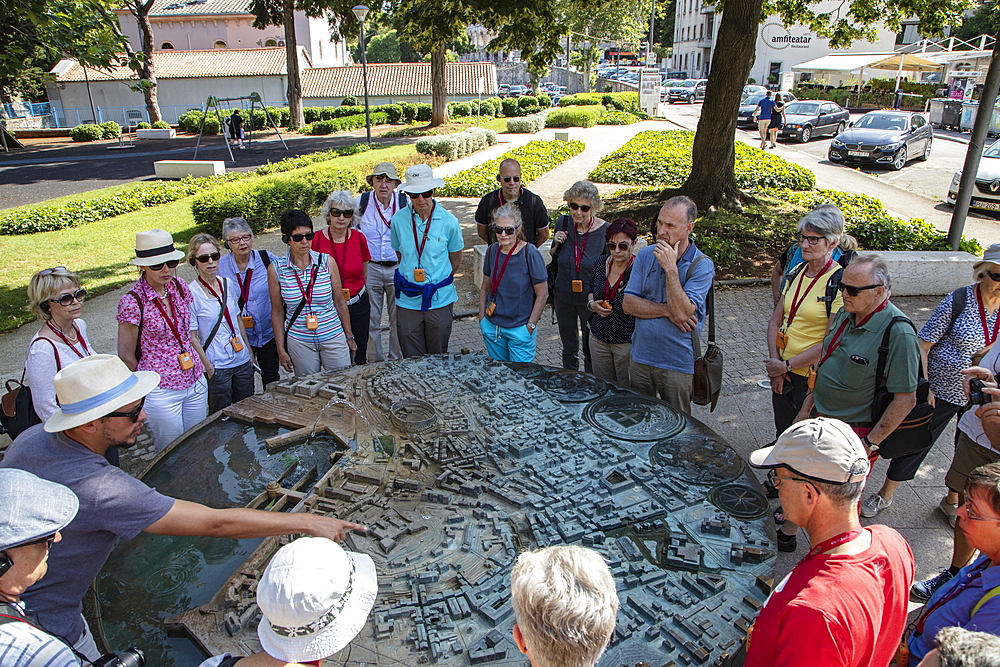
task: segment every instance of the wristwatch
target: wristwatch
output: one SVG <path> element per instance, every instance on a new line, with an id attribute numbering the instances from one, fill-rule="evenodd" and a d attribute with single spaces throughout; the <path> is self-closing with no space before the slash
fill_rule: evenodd
<path id="1" fill-rule="evenodd" d="M 346 340 L 355 340 L 355 336 L 348 336 L 350 337 L 346 337 Z"/>
<path id="2" fill-rule="evenodd" d="M 537 325 L 529 322 L 525 325 L 529 330 L 529 332 L 533 332 L 537 329 Z"/>

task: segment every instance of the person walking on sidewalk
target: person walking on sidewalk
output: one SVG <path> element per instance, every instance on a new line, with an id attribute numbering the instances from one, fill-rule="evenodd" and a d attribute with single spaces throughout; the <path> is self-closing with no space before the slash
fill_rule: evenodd
<path id="1" fill-rule="evenodd" d="M 753 117 L 756 121 L 758 125 L 759 135 L 761 140 L 760 149 L 766 149 L 771 119 L 771 114 L 775 104 L 771 91 L 767 91 L 764 98 L 759 101 L 753 113 Z"/>

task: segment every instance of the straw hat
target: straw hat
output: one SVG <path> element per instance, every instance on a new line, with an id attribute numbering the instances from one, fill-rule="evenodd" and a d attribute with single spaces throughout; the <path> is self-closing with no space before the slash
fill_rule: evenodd
<path id="1" fill-rule="evenodd" d="M 74 492 L 64 485 L 42 479 L 29 472 L 13 468 L 0 469 L 0 495 L 4 500 L 0 505 L 0 551 L 52 535 L 63 529 L 71 522 L 78 512 L 79 502 Z"/>
<path id="2" fill-rule="evenodd" d="M 149 266 L 162 263 L 171 260 L 182 260 L 185 256 L 185 252 L 175 249 L 170 233 L 159 228 L 136 234 L 136 256 L 131 263 L 138 266 Z"/>
<path id="3" fill-rule="evenodd" d="M 99 418 L 143 397 L 159 385 L 160 377 L 158 373 L 150 371 L 132 372 L 116 355 L 98 354 L 83 358 L 67 366 L 55 374 L 53 383 L 60 407 L 45 423 L 44 430 L 53 433 L 71 429 Z"/>
<path id="4" fill-rule="evenodd" d="M 444 187 L 445 183 L 442 179 L 433 177 L 433 173 L 431 167 L 426 164 L 418 164 L 407 168 L 405 175 L 406 181 L 397 188 L 404 193 L 423 193 L 437 188 Z"/>
<path id="5" fill-rule="evenodd" d="M 397 185 L 400 183 L 395 165 L 388 162 L 383 162 L 376 164 L 371 173 L 365 177 L 366 182 L 372 187 L 374 177 L 378 175 L 383 175 L 387 176 L 392 180 L 396 181 Z"/>
<path id="6" fill-rule="evenodd" d="M 264 615 L 258 626 L 258 635 L 262 648 L 272 657 L 289 662 L 315 661 L 334 655 L 346 646 L 363 629 L 376 599 L 378 587 L 374 563 L 369 555 L 344 551 L 337 543 L 323 537 L 305 537 L 288 544 L 277 551 L 258 582 L 256 602 Z"/>

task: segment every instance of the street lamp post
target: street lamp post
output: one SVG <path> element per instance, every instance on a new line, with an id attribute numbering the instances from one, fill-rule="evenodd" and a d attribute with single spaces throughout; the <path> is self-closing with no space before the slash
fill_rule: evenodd
<path id="1" fill-rule="evenodd" d="M 362 5 L 358 5 L 352 8 L 352 11 L 360 23 L 359 48 L 362 63 L 363 73 L 367 142 L 371 145 L 371 127 L 367 71 L 366 48 L 364 34 L 364 21 L 369 11 L 369 7 Z"/>

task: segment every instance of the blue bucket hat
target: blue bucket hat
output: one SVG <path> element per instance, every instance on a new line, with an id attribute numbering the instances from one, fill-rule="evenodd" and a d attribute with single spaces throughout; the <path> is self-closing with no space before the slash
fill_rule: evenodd
<path id="1" fill-rule="evenodd" d="M 65 528 L 77 514 L 79 503 L 77 496 L 66 486 L 45 480 L 21 469 L 5 468 L 0 470 L 0 513 L 0 550 L 16 547 L 53 534 Z"/>

